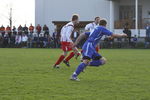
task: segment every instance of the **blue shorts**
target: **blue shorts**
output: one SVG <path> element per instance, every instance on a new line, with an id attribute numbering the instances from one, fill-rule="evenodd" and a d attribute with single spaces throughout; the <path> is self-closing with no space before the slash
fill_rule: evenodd
<path id="1" fill-rule="evenodd" d="M 96 59 L 100 59 L 102 56 L 97 52 L 95 48 L 91 42 L 87 42 L 89 43 L 85 43 L 82 48 L 82 51 L 83 59 L 94 59 L 92 60 Z"/>

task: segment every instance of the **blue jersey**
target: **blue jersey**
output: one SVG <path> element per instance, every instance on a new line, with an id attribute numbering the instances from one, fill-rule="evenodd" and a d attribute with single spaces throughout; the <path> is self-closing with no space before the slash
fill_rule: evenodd
<path id="1" fill-rule="evenodd" d="M 99 54 L 98 53 L 95 49 L 95 48 L 100 41 L 101 39 L 104 35 L 111 36 L 113 33 L 108 30 L 104 27 L 100 26 L 96 27 L 92 32 L 88 32 L 84 33 L 88 36 L 88 38 L 84 44 L 82 48 L 83 51 L 82 56 L 83 54 L 83 58 L 87 58 L 87 57 L 91 59 L 95 59 L 97 57 L 102 56 Z"/>
<path id="2" fill-rule="evenodd" d="M 103 26 L 100 26 L 96 27 L 92 32 L 88 32 L 84 33 L 88 36 L 89 36 L 86 42 L 85 43 L 85 44 L 89 42 L 93 44 L 94 47 L 99 43 L 101 39 L 104 35 L 111 36 L 112 34 L 112 32 L 111 32 L 104 27 Z"/>

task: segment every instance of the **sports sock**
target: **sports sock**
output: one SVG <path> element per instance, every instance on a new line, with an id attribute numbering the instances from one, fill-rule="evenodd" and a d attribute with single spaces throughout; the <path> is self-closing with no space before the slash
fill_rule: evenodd
<path id="1" fill-rule="evenodd" d="M 58 65 L 64 60 L 65 56 L 63 55 L 61 55 L 55 64 L 56 65 Z"/>
<path id="2" fill-rule="evenodd" d="M 78 56 L 82 53 L 77 53 L 77 57 Z"/>
<path id="3" fill-rule="evenodd" d="M 73 56 L 74 58 L 75 53 L 73 52 L 69 53 L 71 54 L 64 60 L 68 62 Z"/>
<path id="4" fill-rule="evenodd" d="M 92 60 L 89 64 L 89 66 L 94 66 L 98 67 L 98 66 L 102 65 L 102 61 L 100 60 Z"/>
<path id="5" fill-rule="evenodd" d="M 75 72 L 73 73 L 73 77 L 77 77 L 84 69 L 87 65 L 85 63 L 81 63 L 77 68 Z"/>

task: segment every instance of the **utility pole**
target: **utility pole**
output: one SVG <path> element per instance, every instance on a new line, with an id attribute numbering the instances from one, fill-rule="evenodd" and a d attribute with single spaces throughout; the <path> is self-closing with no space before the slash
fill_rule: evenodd
<path id="1" fill-rule="evenodd" d="M 12 27 L 12 8 L 10 8 L 9 21 L 11 29 Z"/>
<path id="2" fill-rule="evenodd" d="M 135 0 L 135 23 L 136 35 L 140 36 L 139 32 L 138 31 L 138 0 Z"/>

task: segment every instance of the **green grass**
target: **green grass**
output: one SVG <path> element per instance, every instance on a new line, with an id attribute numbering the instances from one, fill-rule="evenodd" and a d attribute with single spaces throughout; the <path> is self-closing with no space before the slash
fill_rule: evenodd
<path id="1" fill-rule="evenodd" d="M 83 73 L 78 77 L 82 80 L 79 82 L 74 82 L 69 80 L 70 76 L 76 68 L 79 63 L 80 62 L 73 59 L 69 62 L 71 63 L 71 68 L 67 68 L 63 63 L 61 69 L 53 69 L 52 66 L 58 57 L 62 50 L 54 49 L 0 49 L 0 100 L 150 100 L 150 50 L 128 50 L 130 49 L 119 50 L 113 49 L 115 50 L 101 50 L 101 54 L 108 59 L 108 63 L 106 65 L 97 68 L 93 67 L 88 67 L 85 73 Z"/>

